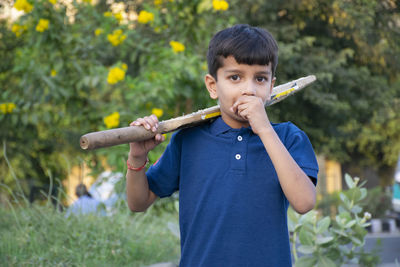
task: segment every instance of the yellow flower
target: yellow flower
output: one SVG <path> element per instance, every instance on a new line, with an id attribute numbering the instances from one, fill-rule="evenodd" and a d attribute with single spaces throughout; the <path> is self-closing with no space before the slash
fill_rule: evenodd
<path id="1" fill-rule="evenodd" d="M 112 15 L 112 13 L 108 11 L 106 12 L 105 12 L 102 14 L 106 17 L 111 17 Z"/>
<path id="2" fill-rule="evenodd" d="M 25 11 L 23 12 L 28 13 L 33 9 L 33 5 L 31 4 L 26 0 L 17 0 L 14 5 L 14 8 L 20 11 Z"/>
<path id="3" fill-rule="evenodd" d="M 110 84 L 115 84 L 119 82 L 120 81 L 124 80 L 125 76 L 125 70 L 122 69 L 117 67 L 113 67 L 115 68 L 111 68 L 108 74 L 107 81 Z"/>
<path id="4" fill-rule="evenodd" d="M 161 0 L 154 0 L 154 5 L 156 6 L 160 6 L 161 5 L 163 1 Z"/>
<path id="5" fill-rule="evenodd" d="M 7 112 L 7 103 L 3 103 L 1 104 L 0 105 L 0 109 L 1 113 L 6 114 Z"/>
<path id="6" fill-rule="evenodd" d="M 126 71 L 128 67 L 126 63 L 122 63 L 122 68 Z"/>
<path id="7" fill-rule="evenodd" d="M 227 10 L 229 6 L 228 2 L 227 2 L 223 0 L 213 0 L 212 5 L 213 3 L 213 8 L 218 11 L 218 10 L 222 10 L 223 11 Z"/>
<path id="8" fill-rule="evenodd" d="M 36 27 L 36 31 L 41 32 L 43 32 L 49 28 L 49 20 L 45 19 L 40 19 L 39 22 Z"/>
<path id="9" fill-rule="evenodd" d="M 57 71 L 53 69 L 51 71 L 51 76 L 53 77 L 57 75 Z"/>
<path id="10" fill-rule="evenodd" d="M 139 13 L 138 20 L 138 22 L 144 24 L 154 21 L 154 14 L 143 10 Z"/>
<path id="11" fill-rule="evenodd" d="M 53 4 L 53 5 L 57 3 L 57 0 L 49 0 L 50 3 Z"/>
<path id="12" fill-rule="evenodd" d="M 17 106 L 13 103 L 4 103 L 0 104 L 0 109 L 1 113 L 5 114 L 10 113 L 12 113 L 13 109 Z"/>
<path id="13" fill-rule="evenodd" d="M 123 42 L 126 38 L 127 36 L 123 34 L 122 35 L 123 31 L 120 29 L 116 29 L 118 30 L 114 30 L 112 34 L 108 34 L 107 37 L 109 41 L 113 46 L 117 46 Z"/>
<path id="14" fill-rule="evenodd" d="M 163 110 L 158 108 L 153 108 L 152 110 L 152 114 L 156 115 L 158 119 L 159 118 L 163 115 Z"/>
<path id="15" fill-rule="evenodd" d="M 185 46 L 181 43 L 176 41 L 170 41 L 170 45 L 175 53 L 183 52 L 185 50 Z"/>
<path id="16" fill-rule="evenodd" d="M 83 2 L 85 2 L 91 4 L 92 0 L 83 0 Z"/>
<path id="17" fill-rule="evenodd" d="M 113 15 L 115 16 L 114 17 L 120 22 L 123 20 L 123 16 L 122 13 L 117 13 Z"/>
<path id="18" fill-rule="evenodd" d="M 120 114 L 117 112 L 115 112 L 105 117 L 104 118 L 103 120 L 107 128 L 112 128 L 117 127 L 119 126 L 119 122 Z"/>
<path id="19" fill-rule="evenodd" d="M 98 27 L 95 31 L 95 35 L 97 36 L 103 33 L 105 31 L 103 29 L 99 28 Z"/>
<path id="20" fill-rule="evenodd" d="M 8 113 L 12 113 L 13 109 L 17 106 L 13 103 L 8 103 L 7 109 Z"/>
<path id="21" fill-rule="evenodd" d="M 13 24 L 11 31 L 15 33 L 16 37 L 18 37 L 27 30 L 27 26 L 25 25 Z"/>

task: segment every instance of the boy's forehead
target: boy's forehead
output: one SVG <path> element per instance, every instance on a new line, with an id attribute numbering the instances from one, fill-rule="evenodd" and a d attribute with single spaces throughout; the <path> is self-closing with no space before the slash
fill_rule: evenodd
<path id="1" fill-rule="evenodd" d="M 225 58 L 221 56 L 221 68 L 225 71 L 236 70 L 241 70 L 252 69 L 264 72 L 266 72 L 270 75 L 272 71 L 271 68 L 271 63 L 270 61 L 268 65 L 261 65 L 255 64 L 251 65 L 243 63 L 244 64 L 239 64 L 233 56 L 229 56 Z"/>

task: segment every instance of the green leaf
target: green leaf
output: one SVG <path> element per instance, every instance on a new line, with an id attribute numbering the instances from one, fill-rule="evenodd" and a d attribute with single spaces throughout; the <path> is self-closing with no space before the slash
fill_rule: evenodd
<path id="1" fill-rule="evenodd" d="M 324 232 L 329 228 L 331 221 L 329 217 L 324 217 L 324 218 L 320 220 L 317 224 L 317 234 L 320 234 Z"/>
<path id="2" fill-rule="evenodd" d="M 333 261 L 329 258 L 325 256 L 321 255 L 318 257 L 318 261 L 316 266 L 319 267 L 336 267 L 336 265 L 334 261 Z"/>
<path id="3" fill-rule="evenodd" d="M 359 188 L 357 187 L 355 187 L 349 190 L 347 195 L 349 196 L 350 200 L 354 201 L 352 202 L 358 201 L 358 200 L 361 196 L 362 193 L 361 192 Z"/>
<path id="4" fill-rule="evenodd" d="M 346 228 L 351 228 L 352 226 L 356 224 L 356 220 L 352 220 L 346 224 L 345 227 Z"/>
<path id="5" fill-rule="evenodd" d="M 290 207 L 287 212 L 288 220 L 292 221 L 294 224 L 298 223 L 300 217 L 301 216 L 297 213 Z"/>
<path id="6" fill-rule="evenodd" d="M 347 221 L 346 222 L 351 220 L 352 218 L 351 214 L 348 212 L 347 211 L 340 213 L 338 216 L 338 217 L 343 219 Z"/>
<path id="7" fill-rule="evenodd" d="M 350 210 L 352 208 L 350 207 L 351 205 L 349 198 L 342 192 L 339 195 L 339 196 L 342 202 L 345 206 L 346 208 Z"/>
<path id="8" fill-rule="evenodd" d="M 299 232 L 299 240 L 301 244 L 306 245 L 313 245 L 313 236 L 312 232 L 309 231 L 306 227 L 302 227 Z"/>
<path id="9" fill-rule="evenodd" d="M 362 208 L 358 205 L 355 205 L 351 210 L 352 213 L 357 214 L 361 213 L 362 212 Z"/>
<path id="10" fill-rule="evenodd" d="M 349 237 L 353 243 L 357 246 L 362 246 L 364 244 L 364 240 L 360 240 L 358 237 L 354 236 L 349 236 Z"/>
<path id="11" fill-rule="evenodd" d="M 332 233 L 333 232 L 340 236 L 345 237 L 347 238 L 348 236 L 348 234 L 342 230 L 340 229 L 332 229 Z"/>
<path id="12" fill-rule="evenodd" d="M 367 189 L 365 188 L 360 188 L 361 195 L 360 196 L 358 200 L 359 201 L 363 199 L 367 196 Z"/>
<path id="13" fill-rule="evenodd" d="M 346 173 L 345 176 L 345 181 L 349 189 L 354 188 L 355 186 L 355 184 L 353 180 L 350 175 Z"/>
<path id="14" fill-rule="evenodd" d="M 311 211 L 305 214 L 300 217 L 299 222 L 302 224 L 309 223 L 313 224 L 315 222 L 317 214 L 315 210 L 311 210 Z"/>
<path id="15" fill-rule="evenodd" d="M 317 259 L 313 257 L 302 257 L 295 262 L 295 267 L 310 267 L 315 266 Z"/>
<path id="16" fill-rule="evenodd" d="M 316 250 L 316 248 L 314 246 L 302 245 L 298 247 L 298 251 L 301 253 L 306 254 L 311 254 L 315 252 Z"/>
<path id="17" fill-rule="evenodd" d="M 47 77 L 45 76 L 43 76 L 41 77 L 44 82 L 52 89 L 55 89 L 56 87 L 52 80 L 51 80 Z"/>
<path id="18" fill-rule="evenodd" d="M 327 237 L 317 237 L 316 242 L 316 244 L 321 245 L 326 244 L 332 241 L 333 239 L 334 241 L 334 237 L 330 236 L 325 236 Z"/>

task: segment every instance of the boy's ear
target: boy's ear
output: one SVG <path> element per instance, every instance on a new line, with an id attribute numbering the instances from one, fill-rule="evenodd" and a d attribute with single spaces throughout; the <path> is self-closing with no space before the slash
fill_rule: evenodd
<path id="1" fill-rule="evenodd" d="M 214 99 L 218 99 L 218 96 L 216 88 L 217 87 L 216 84 L 217 82 L 213 76 L 209 74 L 207 74 L 204 79 L 205 83 L 206 86 L 211 98 Z"/>
<path id="2" fill-rule="evenodd" d="M 274 77 L 271 82 L 270 92 L 270 96 L 272 96 L 272 93 L 276 79 L 276 77 Z"/>

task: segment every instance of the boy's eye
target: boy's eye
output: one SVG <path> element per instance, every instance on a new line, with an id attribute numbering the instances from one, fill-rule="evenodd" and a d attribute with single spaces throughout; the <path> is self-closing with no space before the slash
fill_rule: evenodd
<path id="1" fill-rule="evenodd" d="M 240 79 L 239 75 L 234 75 L 230 76 L 230 78 L 232 81 L 236 81 L 240 80 Z"/>
<path id="2" fill-rule="evenodd" d="M 260 83 L 265 82 L 268 80 L 266 77 L 260 76 L 258 77 L 256 77 L 256 81 Z"/>

